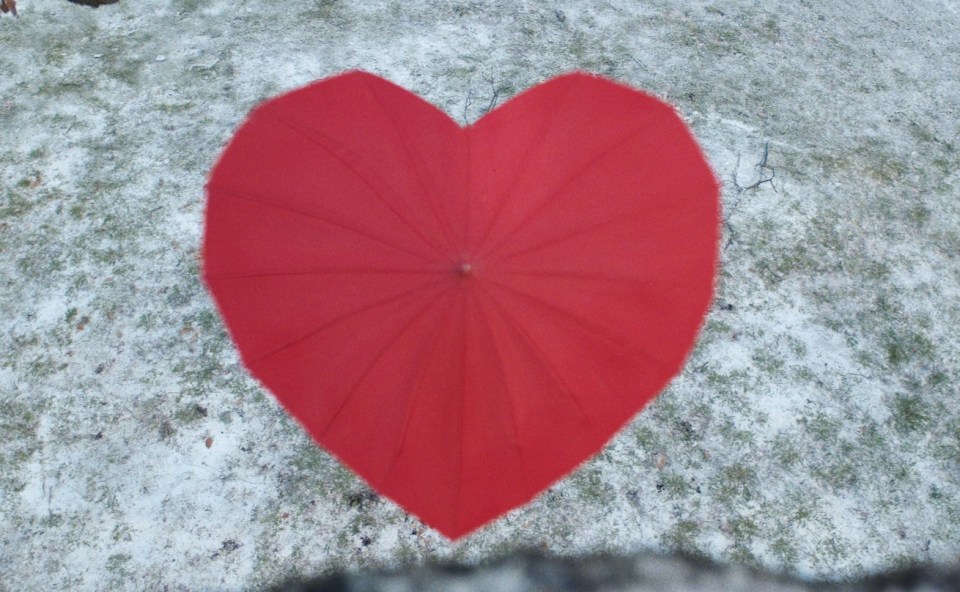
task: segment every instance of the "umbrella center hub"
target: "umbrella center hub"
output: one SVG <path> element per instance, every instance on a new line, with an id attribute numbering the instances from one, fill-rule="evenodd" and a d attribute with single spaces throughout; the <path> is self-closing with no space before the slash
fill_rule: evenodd
<path id="1" fill-rule="evenodd" d="M 457 275 L 461 278 L 467 279 L 473 275 L 473 267 L 471 263 L 467 262 L 464 262 L 459 264 L 456 270 Z"/>

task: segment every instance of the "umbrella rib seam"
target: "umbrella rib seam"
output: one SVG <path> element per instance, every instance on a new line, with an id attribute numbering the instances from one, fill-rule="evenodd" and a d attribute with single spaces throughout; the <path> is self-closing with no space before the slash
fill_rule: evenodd
<path id="1" fill-rule="evenodd" d="M 381 192 L 376 189 L 368 178 L 353 167 L 340 155 L 336 151 L 274 113 L 262 110 L 257 112 L 284 126 L 318 146 L 335 158 L 345 168 L 355 175 L 380 201 L 385 206 L 419 238 L 438 255 L 442 255 L 442 250 L 429 239 L 411 222 L 407 219 L 394 207 L 390 203 Z M 324 133 L 311 129 L 311 133 L 329 139 Z"/>
<path id="2" fill-rule="evenodd" d="M 596 430 L 597 426 L 585 411 L 582 404 L 573 392 L 559 376 L 542 351 L 513 316 L 508 313 L 506 307 L 488 291 L 485 291 L 489 299 L 499 311 L 501 315 L 521 338 L 521 342 L 534 354 L 534 358 L 538 361 L 551 379 L 571 401 L 585 423 Z"/>
<path id="3" fill-rule="evenodd" d="M 435 275 L 442 272 L 431 270 L 401 269 L 375 268 L 358 268 L 335 268 L 278 272 L 257 272 L 222 275 L 204 275 L 205 279 L 214 281 L 282 277 L 289 277 L 342 274 L 361 274 L 412 275 Z"/>
<path id="4" fill-rule="evenodd" d="M 489 283 L 497 287 L 532 301 L 540 306 L 543 306 L 576 322 L 579 327 L 589 333 L 594 334 L 605 341 L 609 345 L 618 349 L 622 347 L 617 341 L 616 337 L 610 337 L 605 329 L 593 325 L 587 322 L 580 316 L 541 299 L 533 295 L 488 278 Z M 665 372 L 669 365 L 639 348 L 636 352 L 642 355 L 660 372 Z"/>
<path id="5" fill-rule="evenodd" d="M 524 248 L 494 260 L 497 264 L 549 247 L 554 247 L 566 241 L 587 235 L 593 232 L 604 229 L 619 222 L 627 221 L 646 212 L 649 208 L 645 206 L 626 212 L 617 214 L 590 226 L 576 229 L 565 234 Z"/>
<path id="6" fill-rule="evenodd" d="M 409 329 L 414 324 L 424 315 L 443 294 L 443 292 L 441 292 L 426 304 L 385 343 L 367 366 L 353 385 L 344 397 L 337 409 L 319 433 L 319 438 L 324 438 L 339 416 L 349 403 L 350 399 L 372 370 L 390 349 Z"/>
<path id="7" fill-rule="evenodd" d="M 483 251 L 485 242 L 489 239 L 490 235 L 504 209 L 509 201 L 509 197 L 516 188 L 528 164 L 537 144 L 545 140 L 550 129 L 551 118 L 545 116 L 537 134 L 538 138 L 537 142 L 531 141 L 520 162 L 506 190 L 502 191 L 494 213 L 477 243 L 477 251 Z M 559 107 L 570 95 L 574 86 L 572 81 L 557 100 L 557 105 L 553 110 L 560 111 Z"/>
<path id="8" fill-rule="evenodd" d="M 437 347 L 443 334 L 447 323 L 442 321 L 431 343 L 428 356 L 425 361 L 425 363 L 420 365 L 417 375 L 414 381 L 414 388 L 412 394 L 412 400 L 405 417 L 399 446 L 391 462 L 390 467 L 384 480 L 384 483 L 388 483 L 391 478 L 397 463 L 402 455 L 405 445 L 411 422 L 414 415 L 413 411 L 419 400 L 420 391 L 423 377 L 437 351 Z"/>
<path id="9" fill-rule="evenodd" d="M 531 488 L 527 479 L 527 473 L 524 466 L 523 451 L 520 436 L 520 432 L 514 402 L 510 395 L 510 387 L 504 365 L 502 351 L 493 331 L 489 329 L 490 325 L 488 315 L 481 302 L 477 297 L 477 306 L 482 321 L 481 326 L 487 326 L 490 339 L 493 344 L 497 362 L 497 366 L 504 384 L 506 401 L 510 411 L 511 426 L 514 435 L 512 448 L 516 455 L 520 469 L 520 476 L 525 494 L 529 491 L 535 491 L 535 488 Z"/>
<path id="10" fill-rule="evenodd" d="M 462 506 L 464 472 L 465 428 L 465 418 L 467 378 L 467 358 L 468 336 L 467 309 L 468 303 L 463 291 L 460 292 L 463 305 L 461 321 L 463 342 L 461 354 L 462 382 L 460 391 L 459 428 L 459 449 L 457 490 L 454 502 L 454 528 L 459 529 L 461 518 L 460 513 Z"/>
<path id="11" fill-rule="evenodd" d="M 443 281 L 440 280 L 424 284 L 385 299 L 374 302 L 359 309 L 351 311 L 328 321 L 319 327 L 277 348 L 266 354 L 260 356 L 256 359 L 248 362 L 249 367 L 263 362 L 264 360 L 314 337 L 333 326 L 350 318 L 370 311 L 381 306 L 403 299 L 418 291 L 440 285 Z"/>
<path id="12" fill-rule="evenodd" d="M 598 155 L 592 158 L 574 174 L 569 177 L 556 188 L 541 198 L 540 204 L 508 232 L 502 233 L 504 238 L 483 252 L 487 253 L 495 251 L 513 236 L 520 232 L 534 220 L 538 218 L 544 209 L 550 205 L 555 197 L 561 193 L 598 163 L 607 157 L 623 144 L 633 139 L 644 131 L 646 126 L 641 126 L 613 142 Z"/>
<path id="13" fill-rule="evenodd" d="M 404 154 L 424 195 L 425 200 L 431 213 L 437 224 L 437 227 L 447 244 L 447 249 L 452 249 L 452 242 L 449 233 L 436 209 L 434 201 L 431 197 L 436 195 L 428 190 L 424 181 L 422 172 L 414 159 L 409 147 L 405 141 L 397 123 L 371 85 L 368 79 L 364 76 L 363 83 L 370 95 L 394 130 Z"/>
<path id="14" fill-rule="evenodd" d="M 645 282 L 644 278 L 627 276 L 625 275 L 620 276 L 599 274 L 564 271 L 544 269 L 533 270 L 521 269 L 497 269 L 498 275 L 541 276 L 551 278 L 561 278 L 579 280 L 587 280 L 631 284 Z"/>
<path id="15" fill-rule="evenodd" d="M 302 216 L 308 219 L 338 227 L 397 250 L 422 259 L 426 262 L 431 262 L 430 258 L 422 253 L 407 249 L 387 240 L 340 222 L 299 209 L 271 202 L 251 193 L 238 191 L 219 185 L 209 184 L 208 190 L 220 193 L 224 197 L 244 200 L 268 207 L 285 211 Z"/>

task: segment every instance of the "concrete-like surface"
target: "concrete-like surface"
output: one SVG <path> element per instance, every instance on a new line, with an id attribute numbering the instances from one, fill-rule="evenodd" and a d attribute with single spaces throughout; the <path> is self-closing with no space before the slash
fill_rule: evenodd
<path id="1" fill-rule="evenodd" d="M 948 561 L 960 551 L 960 78 L 960 7 L 949 0 L 854 2 L 507 1 L 131 0 L 93 10 L 60 0 L 19 0 L 19 18 L 0 19 L 0 589 L 242 589 L 341 568 L 402 565 L 438 558 L 480 561 L 511 549 L 535 547 L 559 555 L 669 548 L 811 576 L 845 578 L 914 561 Z M 206 173 L 250 108 L 269 96 L 350 68 L 367 69 L 403 85 L 465 122 L 540 80 L 577 67 L 612 77 L 666 98 L 688 120 L 724 184 L 725 232 L 717 300 L 685 372 L 597 457 L 534 501 L 454 545 L 366 490 L 365 485 L 312 443 L 243 369 L 197 273 Z"/>

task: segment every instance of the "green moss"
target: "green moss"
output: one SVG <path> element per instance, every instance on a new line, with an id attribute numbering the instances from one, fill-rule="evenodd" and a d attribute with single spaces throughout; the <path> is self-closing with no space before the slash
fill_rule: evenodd
<path id="1" fill-rule="evenodd" d="M 809 154 L 809 158 L 817 165 L 826 176 L 836 176 L 840 173 L 850 170 L 853 166 L 852 160 L 847 156 L 830 153 L 818 153 L 814 152 Z"/>
<path id="2" fill-rule="evenodd" d="M 132 539 L 133 531 L 129 525 L 120 523 L 114 525 L 111 535 L 111 539 L 115 542 L 126 541 L 131 541 Z"/>
<path id="3" fill-rule="evenodd" d="M 718 481 L 714 489 L 715 499 L 726 506 L 731 506 L 752 499 L 756 496 L 756 489 L 758 480 L 755 468 L 745 463 L 736 463 L 722 468 L 718 475 Z"/>
<path id="4" fill-rule="evenodd" d="M 779 434 L 775 439 L 773 445 L 773 453 L 778 462 L 783 468 L 788 469 L 794 466 L 802 460 L 802 456 L 799 449 L 795 443 L 793 438 L 783 434 Z"/>
<path id="5" fill-rule="evenodd" d="M 748 517 L 741 516 L 728 521 L 732 535 L 738 542 L 746 542 L 753 538 L 760 531 L 755 521 Z"/>
<path id="6" fill-rule="evenodd" d="M 0 219 L 14 219 L 22 217 L 32 210 L 38 203 L 28 198 L 26 192 L 16 191 L 7 191 L 6 198 L 0 206 Z"/>
<path id="7" fill-rule="evenodd" d="M 780 532 L 774 539 L 770 546 L 770 551 L 782 568 L 792 571 L 799 558 L 799 552 L 792 534 L 785 532 Z"/>
<path id="8" fill-rule="evenodd" d="M 911 396 L 903 394 L 897 394 L 894 399 L 890 409 L 892 422 L 895 428 L 899 433 L 904 435 L 921 430 L 927 426 L 930 420 L 930 412 L 927 405 L 918 395 Z"/>
<path id="9" fill-rule="evenodd" d="M 768 347 L 762 347 L 753 351 L 751 358 L 760 370 L 768 374 L 777 374 L 782 370 L 785 364 L 786 360 L 772 349 Z"/>
<path id="10" fill-rule="evenodd" d="M 849 551 L 849 545 L 843 538 L 838 535 L 830 535 L 817 542 L 816 547 L 816 552 L 821 562 L 827 565 L 835 565 L 847 558 Z"/>
<path id="11" fill-rule="evenodd" d="M 751 446 L 754 441 L 755 435 L 753 431 L 741 429 L 737 427 L 732 418 L 728 417 L 724 417 L 721 423 L 717 429 L 719 433 L 728 444 L 737 444 L 743 447 Z"/>
<path id="12" fill-rule="evenodd" d="M 869 161 L 864 168 L 863 172 L 877 183 L 886 186 L 890 186 L 900 181 L 907 172 L 907 168 L 902 162 L 890 157 L 879 156 Z"/>
<path id="13" fill-rule="evenodd" d="M 799 421 L 806 431 L 818 441 L 829 446 L 833 445 L 837 442 L 842 425 L 842 421 L 838 418 L 832 417 L 821 411 L 818 411 L 810 416 L 802 417 Z"/>
<path id="14" fill-rule="evenodd" d="M 847 459 L 842 461 L 835 462 L 814 469 L 813 473 L 816 478 L 824 483 L 834 490 L 838 491 L 850 488 L 858 482 L 858 473 L 855 464 Z"/>
<path id="15" fill-rule="evenodd" d="M 40 525 L 45 528 L 56 528 L 62 526 L 65 522 L 64 516 L 59 513 L 49 513 L 40 520 Z"/>
<path id="16" fill-rule="evenodd" d="M 194 105 L 193 103 L 188 101 L 189 102 L 177 103 L 164 103 L 157 105 L 157 109 L 161 112 L 168 114 L 174 114 L 179 113 L 193 109 Z"/>
<path id="17" fill-rule="evenodd" d="M 362 489 L 363 485 L 355 475 L 339 463 L 332 457 L 313 443 L 309 438 L 303 435 L 300 446 L 290 460 L 290 465 L 294 472 L 290 477 L 290 486 L 301 491 L 301 497 L 304 503 L 308 503 L 312 497 L 321 494 L 330 499 L 347 500 L 347 492 Z"/>
<path id="18" fill-rule="evenodd" d="M 714 318 L 709 318 L 703 332 L 706 334 L 714 333 L 720 335 L 729 335 L 734 332 L 733 328 L 728 324 L 721 320 L 718 320 Z"/>
<path id="19" fill-rule="evenodd" d="M 807 356 L 808 350 L 805 343 L 794 335 L 787 334 L 783 338 L 788 348 L 793 355 L 798 358 L 803 358 Z"/>
<path id="20" fill-rule="evenodd" d="M 132 556 L 128 554 L 119 553 L 110 555 L 107 559 L 106 569 L 118 577 L 128 577 L 130 575 L 128 564 L 132 558 Z"/>
<path id="21" fill-rule="evenodd" d="M 859 428 L 857 441 L 859 446 L 864 449 L 875 451 L 884 449 L 887 444 L 883 432 L 878 424 L 871 419 L 867 418 Z"/>
<path id="22" fill-rule="evenodd" d="M 790 370 L 793 380 L 794 380 L 800 383 L 809 383 L 816 382 L 817 378 L 813 371 L 808 366 L 802 366 L 797 365 L 791 366 Z"/>
<path id="23" fill-rule="evenodd" d="M 932 212 L 925 204 L 918 203 L 908 207 L 906 214 L 907 218 L 916 228 L 921 229 L 925 227 L 931 218 Z"/>
<path id="24" fill-rule="evenodd" d="M 42 354 L 32 359 L 28 364 L 26 370 L 29 377 L 36 380 L 48 377 L 54 374 L 65 365 L 62 361 L 48 354 Z"/>
<path id="25" fill-rule="evenodd" d="M 77 203 L 72 205 L 71 205 L 68 211 L 71 217 L 75 220 L 81 220 L 84 216 L 86 212 L 86 208 L 85 204 L 81 203 Z"/>
<path id="26" fill-rule="evenodd" d="M 31 458 L 34 453 L 39 450 L 40 444 L 36 433 L 38 425 L 37 411 L 27 404 L 16 400 L 0 400 L 0 432 L 6 444 L 0 449 L 0 491 L 16 492 L 21 490 L 25 485 L 21 478 L 20 467 Z"/>
<path id="27" fill-rule="evenodd" d="M 613 490 L 611 485 L 604 480 L 602 473 L 599 468 L 591 464 L 587 464 L 574 473 L 572 477 L 572 481 L 580 498 L 590 503 L 597 504 L 605 503 L 613 497 Z"/>
<path id="28" fill-rule="evenodd" d="M 935 350 L 933 343 L 923 334 L 908 329 L 899 331 L 888 330 L 882 337 L 883 350 L 888 364 L 893 367 L 898 367 L 919 359 L 928 360 L 932 357 Z"/>
<path id="29" fill-rule="evenodd" d="M 889 279 L 892 273 L 892 269 L 887 261 L 868 258 L 864 258 L 853 262 L 853 271 L 865 278 L 879 282 L 885 281 Z"/>
<path id="30" fill-rule="evenodd" d="M 312 2 L 304 2 L 304 8 L 303 17 L 322 21 L 340 20 L 344 18 L 342 12 L 344 6 L 342 0 L 315 0 Z"/>
<path id="31" fill-rule="evenodd" d="M 648 426 L 642 425 L 634 429 L 634 436 L 639 448 L 647 452 L 653 452 L 660 449 L 659 432 Z"/>
<path id="32" fill-rule="evenodd" d="M 726 22 L 718 22 L 706 28 L 692 19 L 683 19 L 684 26 L 672 40 L 684 46 L 701 49 L 704 53 L 715 56 L 734 55 L 744 55 L 748 53 L 749 47 L 744 38 L 745 31 L 740 27 Z"/>
<path id="33" fill-rule="evenodd" d="M 762 28 L 761 26 L 757 32 L 765 41 L 774 42 L 780 38 L 782 31 L 776 19 L 769 18 L 764 21 Z"/>
<path id="34" fill-rule="evenodd" d="M 929 143 L 935 142 L 937 139 L 935 135 L 927 128 L 913 121 L 908 124 L 908 130 L 914 138 L 920 142 Z"/>
<path id="35" fill-rule="evenodd" d="M 108 68 L 108 74 L 117 81 L 130 86 L 136 86 L 139 82 L 141 71 L 143 67 L 143 63 L 138 61 L 130 60 L 121 61 L 117 60 Z"/>
<path id="36" fill-rule="evenodd" d="M 947 385 L 949 380 L 949 376 L 945 372 L 937 370 L 928 375 L 927 380 L 927 385 L 931 388 L 935 388 Z"/>
<path id="37" fill-rule="evenodd" d="M 136 323 L 136 327 L 144 331 L 150 331 L 156 328 L 159 324 L 160 320 L 155 312 L 149 311 L 141 314 L 138 318 Z"/>
<path id="38" fill-rule="evenodd" d="M 702 555 L 696 544 L 696 540 L 700 533 L 700 526 L 698 522 L 693 520 L 681 520 L 676 523 L 668 530 L 660 536 L 660 541 L 663 546 L 669 550 L 694 555 Z"/>
<path id="39" fill-rule="evenodd" d="M 690 485 L 685 477 L 675 472 L 667 471 L 662 476 L 659 483 L 662 487 L 662 492 L 670 499 L 679 499 L 685 496 L 691 489 Z"/>
<path id="40" fill-rule="evenodd" d="M 214 330 L 222 332 L 224 329 L 219 317 L 217 315 L 212 309 L 206 309 L 197 314 L 194 321 L 200 328 L 203 333 L 212 333 Z"/>
<path id="41" fill-rule="evenodd" d="M 191 404 L 180 407 L 174 414 L 174 419 L 180 426 L 188 425 L 206 418 L 208 414 L 207 409 L 203 406 L 196 403 Z"/>
<path id="42" fill-rule="evenodd" d="M 739 564 L 757 567 L 760 563 L 759 561 L 750 548 L 745 544 L 734 544 L 727 553 L 727 557 L 733 562 Z"/>

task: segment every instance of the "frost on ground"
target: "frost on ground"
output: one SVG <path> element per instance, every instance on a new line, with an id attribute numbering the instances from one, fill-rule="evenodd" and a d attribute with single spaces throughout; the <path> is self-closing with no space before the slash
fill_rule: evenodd
<path id="1" fill-rule="evenodd" d="M 401 565 L 437 558 L 479 561 L 522 547 L 566 555 L 586 552 L 673 549 L 812 576 L 841 578 L 918 561 L 948 562 L 960 552 L 960 260 L 960 10 L 946 1 L 833 3 L 723 2 L 405 2 L 168 0 L 132 1 L 92 10 L 58 0 L 20 0 L 18 19 L 0 18 L 0 536 L 0 588 L 240 589 L 335 569 Z M 724 184 L 724 238 L 718 295 L 699 343 L 681 376 L 597 457 L 534 501 L 457 544 L 450 544 L 365 486 L 312 443 L 243 369 L 197 273 L 206 173 L 250 108 L 272 95 L 350 68 L 371 70 L 411 89 L 465 123 L 514 94 L 557 73 L 581 67 L 646 89 L 674 103 L 693 128 Z"/>

